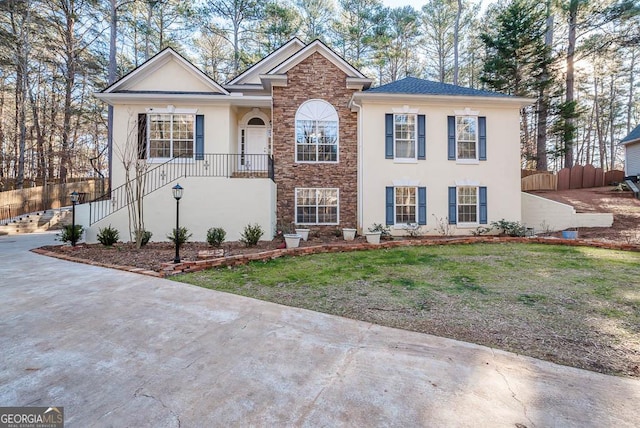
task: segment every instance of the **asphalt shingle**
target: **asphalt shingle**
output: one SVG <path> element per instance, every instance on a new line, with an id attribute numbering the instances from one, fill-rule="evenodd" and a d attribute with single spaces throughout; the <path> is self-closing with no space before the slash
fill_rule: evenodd
<path id="1" fill-rule="evenodd" d="M 366 90 L 365 93 L 411 94 L 416 95 L 440 95 L 463 96 L 494 97 L 509 97 L 509 95 L 491 91 L 481 90 L 443 83 L 426 80 L 413 77 L 407 77 L 400 80 L 377 87 Z"/>
<path id="2" fill-rule="evenodd" d="M 624 143 L 640 139 L 640 125 L 639 125 L 631 131 L 628 135 L 621 140 L 621 143 Z"/>

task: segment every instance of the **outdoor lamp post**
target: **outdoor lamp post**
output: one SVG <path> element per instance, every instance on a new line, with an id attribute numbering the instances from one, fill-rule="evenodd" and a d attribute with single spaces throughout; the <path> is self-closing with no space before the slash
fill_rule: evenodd
<path id="1" fill-rule="evenodd" d="M 172 189 L 173 196 L 176 201 L 176 227 L 174 235 L 175 241 L 175 254 L 174 263 L 180 263 L 179 248 L 179 202 L 183 194 L 183 188 L 177 183 Z"/>
<path id="2" fill-rule="evenodd" d="M 75 207 L 79 199 L 79 195 L 78 192 L 74 191 L 70 194 L 70 198 L 72 203 L 72 223 L 71 238 L 71 242 L 72 246 L 75 246 L 78 238 L 76 234 L 75 215 Z"/>

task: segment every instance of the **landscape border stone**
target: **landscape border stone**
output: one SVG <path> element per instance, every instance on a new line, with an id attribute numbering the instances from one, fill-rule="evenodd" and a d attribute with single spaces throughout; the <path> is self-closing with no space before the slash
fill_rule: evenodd
<path id="1" fill-rule="evenodd" d="M 507 242 L 518 243 L 535 243 L 557 245 L 592 247 L 605 249 L 640 252 L 640 244 L 627 244 L 580 239 L 566 239 L 550 237 L 513 237 L 481 236 L 479 237 L 424 238 L 384 241 L 379 244 L 370 244 L 363 242 L 353 242 L 341 244 L 328 244 L 294 248 L 269 250 L 256 253 L 236 255 L 191 261 L 186 259 L 180 263 L 175 264 L 171 262 L 161 263 L 160 271 L 153 271 L 135 267 L 102 263 L 40 248 L 32 249 L 34 253 L 69 261 L 131 272 L 156 277 L 164 277 L 184 273 L 194 272 L 212 268 L 240 266 L 253 261 L 267 261 L 286 256 L 300 256 L 313 254 L 385 249 L 412 246 L 421 246 Z"/>

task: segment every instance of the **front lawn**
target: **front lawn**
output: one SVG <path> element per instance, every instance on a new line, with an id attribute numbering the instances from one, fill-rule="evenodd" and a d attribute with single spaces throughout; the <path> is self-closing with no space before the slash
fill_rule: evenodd
<path id="1" fill-rule="evenodd" d="M 492 244 L 424 246 L 280 258 L 267 262 L 256 262 L 231 269 L 217 269 L 176 276 L 171 279 L 204 287 L 297 307 L 348 317 L 383 325 L 438 335 L 481 344 L 559 363 L 606 373 L 640 377 L 640 253 L 536 244 Z"/>

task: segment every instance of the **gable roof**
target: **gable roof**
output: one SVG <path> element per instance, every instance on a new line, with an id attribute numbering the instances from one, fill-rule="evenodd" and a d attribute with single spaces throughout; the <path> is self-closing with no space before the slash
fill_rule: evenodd
<path id="1" fill-rule="evenodd" d="M 635 140 L 640 140 L 640 125 L 639 125 L 631 131 L 627 136 L 622 139 L 620 143 L 623 144 L 627 144 L 637 141 Z"/>
<path id="2" fill-rule="evenodd" d="M 125 92 L 130 90 L 137 82 L 141 82 L 146 77 L 159 69 L 170 61 L 173 60 L 199 81 L 206 87 L 211 89 L 210 94 L 213 95 L 219 94 L 228 95 L 228 91 L 216 82 L 185 58 L 170 47 L 167 47 L 111 85 L 100 92 L 102 94 L 112 94 Z"/>
<path id="3" fill-rule="evenodd" d="M 405 78 L 377 87 L 366 90 L 366 93 L 408 94 L 415 95 L 438 95 L 461 96 L 498 97 L 510 97 L 510 95 L 485 90 L 481 90 L 450 84 L 426 80 L 413 77 L 405 77 Z"/>
<path id="4" fill-rule="evenodd" d="M 266 73 L 306 46 L 301 40 L 295 37 L 271 53 L 225 84 L 225 86 L 241 85 L 246 84 L 259 84 L 259 76 Z"/>
<path id="5" fill-rule="evenodd" d="M 284 74 L 314 53 L 319 53 L 330 61 L 345 73 L 348 77 L 368 80 L 369 82 L 373 79 L 369 79 L 320 40 L 316 39 L 305 47 L 278 65 L 266 74 L 271 75 Z"/>

